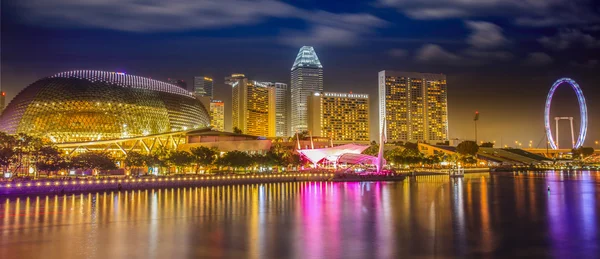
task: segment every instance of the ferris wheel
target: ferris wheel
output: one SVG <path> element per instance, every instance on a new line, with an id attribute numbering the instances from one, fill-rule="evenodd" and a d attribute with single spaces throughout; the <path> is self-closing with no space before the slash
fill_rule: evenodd
<path id="1" fill-rule="evenodd" d="M 582 91 L 577 83 L 573 80 L 569 78 L 562 78 L 553 83 L 546 100 L 544 116 L 546 136 L 552 149 L 558 149 L 559 145 L 558 136 L 559 138 L 558 126 L 559 120 L 569 120 L 571 128 L 571 137 L 573 148 L 577 149 L 583 145 L 587 131 L 587 106 Z M 573 117 L 555 117 L 556 133 L 553 139 L 550 118 L 550 107 L 555 90 L 564 83 L 569 84 L 576 94 L 578 100 L 581 120 L 579 134 L 576 142 L 574 136 L 573 121 Z"/>

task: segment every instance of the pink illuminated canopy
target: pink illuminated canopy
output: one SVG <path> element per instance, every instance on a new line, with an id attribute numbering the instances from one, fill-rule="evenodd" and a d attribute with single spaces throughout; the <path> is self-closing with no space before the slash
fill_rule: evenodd
<path id="1" fill-rule="evenodd" d="M 348 144 L 343 145 L 329 148 L 313 149 L 309 149 L 297 150 L 301 155 L 305 157 L 314 164 L 318 163 L 325 159 L 329 161 L 337 161 L 339 157 L 345 154 L 360 154 L 370 146 L 365 145 Z"/>

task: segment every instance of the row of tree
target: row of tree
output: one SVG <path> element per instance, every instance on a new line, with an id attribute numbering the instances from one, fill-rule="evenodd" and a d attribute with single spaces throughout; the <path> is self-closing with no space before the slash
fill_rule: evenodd
<path id="1" fill-rule="evenodd" d="M 197 174 L 201 169 L 206 170 L 226 168 L 236 170 L 262 166 L 263 167 L 277 168 L 300 165 L 300 157 L 291 150 L 284 148 L 278 144 L 274 144 L 266 154 L 250 154 L 239 151 L 233 151 L 222 154 L 217 149 L 200 146 L 192 148 L 190 152 L 184 151 L 172 151 L 165 148 L 160 148 L 148 154 L 129 151 L 125 157 L 115 157 L 105 152 L 88 152 L 68 155 L 62 152 L 50 142 L 25 134 L 10 135 L 0 131 L 0 165 L 3 173 L 10 172 L 17 174 L 29 174 L 30 167 L 34 169 L 34 177 L 41 173 L 55 173 L 62 170 L 90 170 L 96 173 L 104 171 L 117 169 L 117 163 L 122 162 L 127 169 L 134 170 L 137 174 L 148 172 L 154 168 L 159 168 L 162 174 L 171 172 L 180 173 L 191 167 Z"/>
<path id="2" fill-rule="evenodd" d="M 159 170 L 168 170 L 170 168 L 175 168 L 175 173 L 180 173 L 184 172 L 185 168 L 192 168 L 196 174 L 201 170 L 208 171 L 215 169 L 219 170 L 226 169 L 241 170 L 258 167 L 277 168 L 301 165 L 300 157 L 296 154 L 287 150 L 282 149 L 277 145 L 273 145 L 271 149 L 265 154 L 250 154 L 240 151 L 232 151 L 221 154 L 217 149 L 202 146 L 190 148 L 190 152 L 184 151 L 160 151 L 150 154 L 144 154 L 136 152 L 129 152 L 124 161 L 126 167 L 138 174 L 152 170 L 152 168 L 159 168 Z"/>
<path id="3" fill-rule="evenodd" d="M 456 149 L 457 153 L 456 155 L 449 155 L 440 153 L 428 156 L 425 155 L 418 150 L 418 144 L 410 142 L 393 142 L 394 148 L 385 150 L 383 155 L 387 162 L 398 165 L 412 165 L 417 164 L 434 165 L 444 161 L 451 162 L 455 162 L 459 161 L 468 164 L 477 162 L 475 156 L 477 154 L 479 147 L 474 141 L 464 141 L 458 145 Z M 362 153 L 370 155 L 377 156 L 379 151 L 379 145 L 373 140 L 368 148 Z"/>
<path id="4" fill-rule="evenodd" d="M 66 155 L 50 143 L 39 138 L 24 134 L 10 135 L 0 131 L 0 165 L 3 173 L 9 172 L 27 174 L 33 168 L 34 177 L 43 172 L 47 173 L 70 169 L 97 170 L 111 170 L 117 168 L 114 159 L 105 153 L 84 153 L 71 156 Z"/>

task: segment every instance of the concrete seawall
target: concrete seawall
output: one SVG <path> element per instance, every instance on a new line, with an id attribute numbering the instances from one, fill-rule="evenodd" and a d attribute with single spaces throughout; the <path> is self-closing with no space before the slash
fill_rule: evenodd
<path id="1" fill-rule="evenodd" d="M 207 186 L 222 185 L 246 184 L 284 182 L 305 181 L 329 181 L 333 176 L 333 174 L 327 173 L 299 173 L 295 174 L 242 175 L 228 176 L 198 176 L 194 175 L 190 176 L 166 177 L 135 179 L 104 179 L 100 180 L 92 179 L 68 180 L 38 180 L 6 182 L 0 182 L 0 196 L 40 195 L 51 194 L 60 194 L 90 192 L 129 190 L 154 189 L 169 188 Z"/>

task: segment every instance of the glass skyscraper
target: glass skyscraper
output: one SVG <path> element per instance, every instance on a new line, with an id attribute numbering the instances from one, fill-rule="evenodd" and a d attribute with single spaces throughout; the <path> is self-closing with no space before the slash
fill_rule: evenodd
<path id="1" fill-rule="evenodd" d="M 195 76 L 194 79 L 194 94 L 199 97 L 208 97 L 212 99 L 213 97 L 213 79 L 209 77 L 203 76 Z"/>
<path id="2" fill-rule="evenodd" d="M 315 92 L 323 92 L 323 68 L 312 46 L 303 46 L 300 50 L 291 69 L 291 134 L 294 134 L 308 129 L 307 107 L 307 100 L 310 95 Z"/>
<path id="3" fill-rule="evenodd" d="M 441 74 L 387 71 L 380 71 L 378 76 L 379 86 L 379 96 L 380 130 L 383 125 L 383 120 L 385 119 L 387 141 L 392 142 L 396 141 L 411 142 L 439 142 L 448 140 L 448 120 L 446 75 Z"/>

